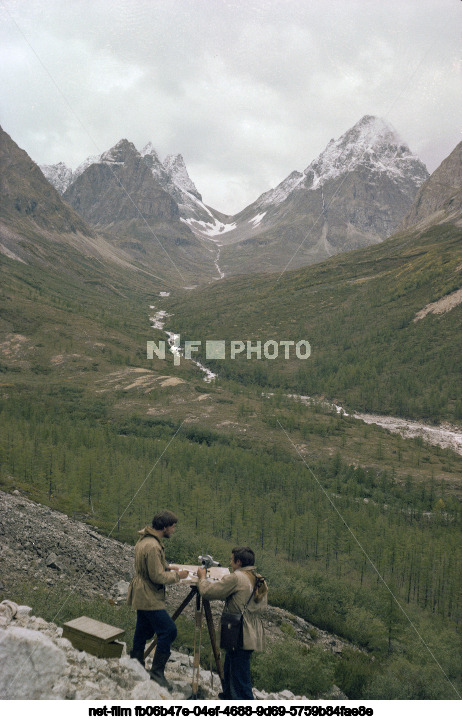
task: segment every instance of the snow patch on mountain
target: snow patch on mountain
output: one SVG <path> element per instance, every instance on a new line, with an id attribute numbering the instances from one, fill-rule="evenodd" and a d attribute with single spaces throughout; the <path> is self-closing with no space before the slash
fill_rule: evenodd
<path id="1" fill-rule="evenodd" d="M 149 155 L 153 157 L 157 163 L 161 162 L 156 150 L 155 149 L 151 141 L 150 141 L 141 149 L 140 154 L 143 158 L 147 155 Z"/>
<path id="2" fill-rule="evenodd" d="M 209 236 L 214 240 L 214 236 L 218 236 L 231 231 L 237 227 L 236 223 L 225 224 L 215 218 L 214 218 L 213 222 L 207 222 L 191 218 L 185 219 L 181 218 L 182 221 L 190 226 L 192 230 L 195 230 L 199 232 L 203 235 Z"/>
<path id="3" fill-rule="evenodd" d="M 163 166 L 173 182 L 181 189 L 196 196 L 201 201 L 202 197 L 191 179 L 189 175 L 182 154 L 171 154 L 166 156 L 163 162 Z"/>
<path id="4" fill-rule="evenodd" d="M 424 165 L 402 140 L 392 126 L 382 119 L 374 116 L 366 115 L 358 123 L 336 140 L 332 139 L 322 153 L 305 169 L 304 174 L 307 180 L 303 186 L 308 189 L 315 189 L 331 179 L 352 171 L 361 166 L 373 172 L 384 173 L 398 182 L 401 178 L 407 182 L 411 180 L 419 184 L 423 183 L 428 177 L 428 173 Z"/>
<path id="5" fill-rule="evenodd" d="M 88 157 L 73 171 L 72 182 L 73 182 L 89 167 L 94 164 L 100 161 L 101 155 L 93 155 Z"/>
<path id="6" fill-rule="evenodd" d="M 266 207 L 272 205 L 278 205 L 283 202 L 294 189 L 303 181 L 305 177 L 304 173 L 297 171 L 293 171 L 290 175 L 274 188 L 264 193 L 257 199 L 256 204 L 262 207 Z"/>
<path id="7" fill-rule="evenodd" d="M 141 156 L 150 169 L 154 178 L 162 187 L 165 190 L 171 194 L 175 189 L 171 187 L 171 180 L 162 163 L 156 150 L 151 142 L 148 142 L 140 152 Z"/>
<path id="8" fill-rule="evenodd" d="M 127 161 L 127 156 L 134 152 L 137 153 L 135 146 L 130 142 L 125 139 L 122 139 L 114 146 L 101 154 L 99 162 L 107 164 L 123 165 Z"/>
<path id="9" fill-rule="evenodd" d="M 202 201 L 202 197 L 189 175 L 182 154 L 170 154 L 161 162 L 158 154 L 150 141 L 141 151 L 141 155 L 150 168 L 154 177 L 166 192 L 170 194 L 179 206 L 181 220 L 189 225 L 194 230 L 201 235 L 209 235 L 208 231 L 212 230 L 218 221 L 213 214 Z M 211 227 L 207 225 L 209 217 L 212 221 Z M 201 222 L 206 224 L 205 231 L 201 226 Z M 194 223 L 199 223 L 196 228 Z"/>
<path id="10" fill-rule="evenodd" d="M 265 212 L 258 214 L 249 220 L 248 223 L 252 223 L 253 227 L 257 227 L 261 222 L 263 218 L 266 214 L 266 210 Z"/>
<path id="11" fill-rule="evenodd" d="M 64 162 L 60 162 L 53 165 L 41 165 L 40 168 L 45 177 L 60 193 L 64 193 L 64 192 L 73 180 L 73 171 Z"/>

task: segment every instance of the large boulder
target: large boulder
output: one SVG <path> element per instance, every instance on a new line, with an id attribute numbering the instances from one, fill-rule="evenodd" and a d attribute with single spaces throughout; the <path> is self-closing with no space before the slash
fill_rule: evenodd
<path id="1" fill-rule="evenodd" d="M 58 677 L 62 674 L 66 661 L 66 657 L 64 651 L 60 649 L 46 636 L 40 632 L 20 627 L 11 626 L 6 630 L 0 630 L 0 667 L 2 671 L 0 678 L 0 699 L 42 699 L 49 698 L 51 690 Z"/>

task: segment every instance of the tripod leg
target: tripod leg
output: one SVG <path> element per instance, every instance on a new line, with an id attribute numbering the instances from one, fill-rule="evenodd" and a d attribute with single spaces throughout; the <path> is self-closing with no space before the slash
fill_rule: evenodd
<path id="1" fill-rule="evenodd" d="M 194 641 L 193 677 L 192 680 L 192 697 L 193 699 L 197 698 L 198 687 L 199 683 L 200 661 L 201 640 L 202 630 L 202 616 L 203 606 L 200 594 L 196 591 L 196 609 L 195 618 Z"/>
<path id="2" fill-rule="evenodd" d="M 178 617 L 196 594 L 196 589 L 194 586 L 187 597 L 186 597 L 172 616 L 173 622 Z M 153 651 L 157 644 L 157 636 L 149 646 L 147 650 L 145 650 L 144 655 L 144 659 Z"/>
<path id="3" fill-rule="evenodd" d="M 211 611 L 210 602 L 204 598 L 203 605 L 210 639 L 217 669 L 222 683 L 222 687 L 224 687 L 224 673 L 221 661 L 221 654 L 217 644 L 215 630 Z"/>
<path id="4" fill-rule="evenodd" d="M 191 591 L 178 608 L 174 613 L 172 616 L 172 620 L 176 620 L 177 617 L 181 614 L 184 609 L 189 603 L 194 596 L 195 596 L 197 592 L 196 587 L 193 587 Z"/>

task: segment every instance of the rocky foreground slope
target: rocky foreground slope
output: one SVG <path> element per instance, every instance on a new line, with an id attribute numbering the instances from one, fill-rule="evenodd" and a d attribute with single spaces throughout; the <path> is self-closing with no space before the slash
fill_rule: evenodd
<path id="1" fill-rule="evenodd" d="M 68 640 L 62 638 L 62 628 L 34 615 L 34 609 L 21 605 L 21 599 L 10 597 L 18 581 L 26 581 L 32 585 L 45 582 L 50 588 L 50 602 L 53 597 L 53 589 L 64 585 L 84 601 L 97 597 L 108 598 L 113 604 L 124 603 L 127 586 L 133 571 L 133 547 L 103 536 L 89 526 L 27 499 L 16 491 L 11 495 L 0 491 L 0 553 L 2 569 L 0 584 L 0 657 L 0 698 L 137 699 L 186 698 L 191 694 L 192 658 L 186 653 L 173 652 L 165 673 L 174 686 L 171 695 L 152 681 L 138 663 L 128 657 L 126 649 L 121 659 L 104 660 L 74 649 Z M 328 653 L 341 653 L 345 645 L 344 641 L 313 626 L 304 620 L 275 607 L 269 607 L 264 619 L 265 632 L 269 641 L 284 637 L 279 626 L 290 624 L 297 639 L 308 645 L 318 644 Z M 201 669 L 200 682 L 200 698 L 215 699 L 221 689 L 218 676 Z M 171 612 L 186 595 L 188 588 L 179 585 L 169 589 L 168 601 Z M 255 698 L 285 699 L 296 698 L 289 690 L 273 694 L 255 690 Z M 213 601 L 212 609 L 215 620 L 221 613 L 221 604 Z M 327 698 L 345 698 L 337 688 L 333 687 Z M 65 598 L 55 598 L 57 604 L 65 603 Z M 191 603 L 189 613 L 194 612 Z M 15 657 L 15 663 L 7 662 Z"/>

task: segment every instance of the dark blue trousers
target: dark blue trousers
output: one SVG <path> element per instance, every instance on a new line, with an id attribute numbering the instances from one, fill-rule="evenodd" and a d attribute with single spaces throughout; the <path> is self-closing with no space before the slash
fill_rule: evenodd
<path id="1" fill-rule="evenodd" d="M 156 634 L 158 639 L 157 648 L 160 653 L 170 654 L 170 646 L 177 636 L 177 628 L 174 622 L 169 615 L 166 610 L 137 610 L 137 620 L 133 642 L 133 651 L 134 655 L 144 652 L 146 642 Z"/>
<path id="2" fill-rule="evenodd" d="M 235 651 L 227 651 L 224 664 L 224 686 L 223 693 L 226 698 L 232 700 L 249 700 L 254 698 L 252 688 L 250 669 L 250 661 L 252 650 L 239 649 Z"/>

